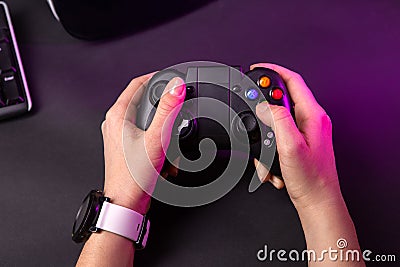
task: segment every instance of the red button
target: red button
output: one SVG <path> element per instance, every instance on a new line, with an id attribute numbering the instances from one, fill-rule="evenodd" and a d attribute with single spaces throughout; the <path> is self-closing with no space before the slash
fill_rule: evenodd
<path id="1" fill-rule="evenodd" d="M 283 92 L 282 90 L 278 88 L 274 88 L 271 92 L 271 97 L 275 100 L 281 100 L 283 97 Z"/>

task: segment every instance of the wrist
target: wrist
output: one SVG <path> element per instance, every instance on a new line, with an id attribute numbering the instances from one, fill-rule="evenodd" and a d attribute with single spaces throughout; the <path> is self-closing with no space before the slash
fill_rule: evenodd
<path id="1" fill-rule="evenodd" d="M 128 194 L 123 190 L 116 190 L 113 188 L 104 187 L 104 192 L 105 196 L 109 197 L 111 202 L 112 203 L 117 205 L 122 206 L 135 211 L 143 215 L 147 213 L 150 205 L 151 200 L 151 196 L 146 193 L 140 189 L 134 190 Z"/>
<path id="2" fill-rule="evenodd" d="M 344 201 L 341 193 L 339 184 L 338 184 L 337 179 L 335 182 L 329 183 L 322 186 L 314 187 L 310 189 L 307 193 L 303 194 L 299 197 L 293 198 L 291 195 L 291 199 L 296 209 L 299 213 L 303 211 L 309 212 L 310 211 L 317 211 L 323 209 L 328 206 L 336 206 L 344 204 Z"/>
<path id="3" fill-rule="evenodd" d="M 317 218 L 315 217 L 321 218 L 331 214 L 329 213 L 336 213 L 339 211 L 347 211 L 346 205 L 341 195 L 339 196 L 340 195 L 334 197 L 325 199 L 311 204 L 305 205 L 295 205 L 295 207 L 298 213 L 301 220 L 303 220 L 303 218 Z"/>
<path id="4" fill-rule="evenodd" d="M 308 241 L 312 236 L 317 235 L 328 236 L 328 232 L 333 235 L 335 240 L 341 237 L 347 237 L 347 231 L 345 228 L 352 223 L 344 200 L 340 193 L 338 194 L 308 205 L 296 206 L 297 211 L 306 237 L 307 244 L 310 245 Z"/>

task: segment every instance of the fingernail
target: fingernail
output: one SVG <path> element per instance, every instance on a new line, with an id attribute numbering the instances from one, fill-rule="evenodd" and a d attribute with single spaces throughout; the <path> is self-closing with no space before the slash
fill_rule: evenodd
<path id="1" fill-rule="evenodd" d="M 260 162 L 256 159 L 254 159 L 254 163 L 256 168 L 256 172 L 260 181 L 261 182 L 263 183 L 267 181 L 268 179 L 269 170 Z"/>
<path id="2" fill-rule="evenodd" d="M 167 178 L 168 174 L 168 173 L 164 171 L 160 173 L 160 176 L 164 178 L 165 180 Z"/>
<path id="3" fill-rule="evenodd" d="M 177 177 L 178 173 L 178 169 L 176 168 L 172 168 L 171 173 L 170 173 L 173 177 Z"/>
<path id="4" fill-rule="evenodd" d="M 184 81 L 180 78 L 177 77 L 173 79 L 172 89 L 168 92 L 171 94 L 177 97 L 182 95 L 184 92 L 186 88 Z"/>

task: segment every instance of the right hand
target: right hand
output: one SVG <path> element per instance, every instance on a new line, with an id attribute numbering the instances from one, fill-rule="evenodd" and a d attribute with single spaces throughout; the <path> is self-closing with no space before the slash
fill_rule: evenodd
<path id="1" fill-rule="evenodd" d="M 300 75 L 287 69 L 277 65 L 265 63 L 252 65 L 251 69 L 258 67 L 270 68 L 278 72 L 286 84 L 295 106 L 294 106 L 296 121 L 292 117 L 289 110 L 281 106 L 271 105 L 266 102 L 259 104 L 256 109 L 256 113 L 260 120 L 267 125 L 272 127 L 276 135 L 277 148 L 279 155 L 280 165 L 284 182 L 292 201 L 296 208 L 311 206 L 315 203 L 336 201 L 342 198 L 341 196 L 335 162 L 332 140 L 332 125 L 330 119 L 324 110 L 318 103 Z M 273 183 L 277 178 L 270 175 L 268 179 Z"/>

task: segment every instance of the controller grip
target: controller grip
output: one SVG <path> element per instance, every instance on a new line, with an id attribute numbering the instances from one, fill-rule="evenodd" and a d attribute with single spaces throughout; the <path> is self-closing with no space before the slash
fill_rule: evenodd
<path id="1" fill-rule="evenodd" d="M 258 67 L 246 73 L 247 76 L 251 78 L 254 82 L 258 84 L 260 89 L 269 93 L 265 93 L 266 99 L 270 104 L 282 106 L 289 110 L 294 119 L 294 112 L 293 103 L 286 85 L 283 80 L 277 72 L 271 69 Z M 281 178 L 282 176 L 279 160 L 279 155 L 276 149 L 275 151 L 275 155 L 272 157 L 267 144 L 276 143 L 275 134 L 271 135 L 274 137 L 269 137 L 267 133 L 273 130 L 268 126 L 261 130 L 261 147 L 254 150 L 253 156 L 259 160 L 262 163 L 266 164 L 269 168 L 271 173 Z M 271 84 L 266 88 L 262 88 L 260 81 L 260 77 L 266 77 L 270 78 Z M 273 93 L 276 88 L 282 93 L 278 95 L 283 98 L 276 98 Z M 259 122 L 261 125 L 262 123 L 260 120 Z"/>
<path id="2" fill-rule="evenodd" d="M 138 107 L 136 122 L 137 127 L 143 130 L 147 130 L 149 127 L 153 119 L 160 99 L 163 93 L 165 88 L 169 81 L 176 77 L 185 78 L 184 74 L 178 71 L 172 69 L 168 69 L 163 71 L 157 72 L 149 81 L 145 88 L 145 91 L 143 95 L 139 106 Z"/>

